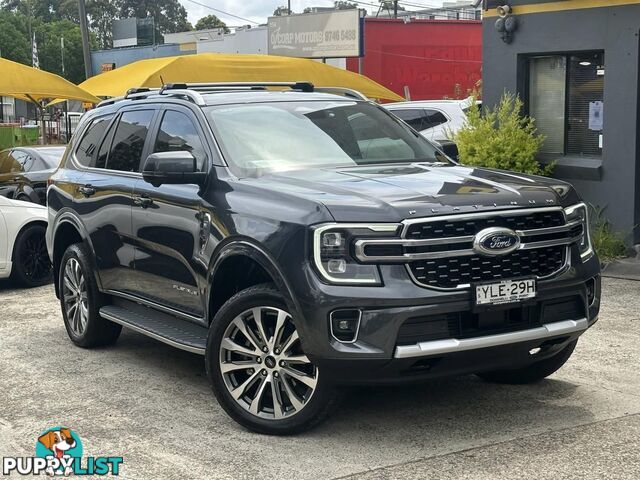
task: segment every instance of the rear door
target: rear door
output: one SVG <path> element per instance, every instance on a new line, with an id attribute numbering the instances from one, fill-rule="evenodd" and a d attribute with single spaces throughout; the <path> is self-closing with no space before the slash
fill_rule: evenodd
<path id="1" fill-rule="evenodd" d="M 200 318 L 204 313 L 204 292 L 207 264 L 202 258 L 203 234 L 208 232 L 210 218 L 202 210 L 200 188 L 196 185 L 162 185 L 156 188 L 139 177 L 135 183 L 133 215 L 133 232 L 136 244 L 135 259 L 136 295 L 155 303 Z M 205 140 L 203 125 L 191 109 L 177 105 L 161 109 L 152 145 L 148 153 L 188 150 L 193 154 L 201 171 L 207 171 L 212 157 Z"/>
<path id="2" fill-rule="evenodd" d="M 133 248 L 131 219 L 133 190 L 135 182 L 140 178 L 139 167 L 142 158 L 148 147 L 148 133 L 157 110 L 154 106 L 143 105 L 121 111 L 118 115 L 95 120 L 79 143 L 75 159 L 85 171 L 79 186 L 80 193 L 77 208 L 89 234 L 95 253 L 96 264 L 103 289 L 115 292 L 130 293 L 135 290 L 133 283 L 134 253 Z"/>

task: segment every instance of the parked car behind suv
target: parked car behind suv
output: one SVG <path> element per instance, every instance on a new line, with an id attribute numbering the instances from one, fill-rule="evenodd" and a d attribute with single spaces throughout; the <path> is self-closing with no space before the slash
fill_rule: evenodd
<path id="1" fill-rule="evenodd" d="M 580 336 L 597 320 L 600 298 L 599 264 L 589 242 L 587 209 L 571 186 L 556 180 L 456 165 L 415 131 L 382 108 L 368 101 L 315 91 L 310 83 L 280 84 L 286 91 L 265 90 L 265 84 L 168 85 L 156 91 L 139 90 L 101 105 L 84 117 L 48 192 L 49 220 L 47 243 L 58 279 L 55 285 L 68 335 L 76 345 L 88 348 L 115 342 L 123 326 L 203 357 L 215 395 L 229 416 L 248 428 L 270 434 L 291 434 L 314 426 L 327 415 L 335 401 L 335 387 L 343 384 L 418 381 L 437 376 L 475 373 L 492 382 L 532 383 L 553 373 L 568 360 Z"/>
<path id="2" fill-rule="evenodd" d="M 0 151 L 0 195 L 8 198 L 45 205 L 47 184 L 48 179 L 60 162 L 66 146 L 49 145 L 45 146 L 16 147 Z"/>
<path id="3" fill-rule="evenodd" d="M 465 125 L 467 117 L 467 111 L 471 108 L 480 108 L 479 102 L 474 101 L 473 96 L 463 100 L 430 100 L 401 102 L 384 104 L 385 108 L 403 120 L 429 140 L 440 143 L 448 141 L 451 133 L 455 133 Z"/>

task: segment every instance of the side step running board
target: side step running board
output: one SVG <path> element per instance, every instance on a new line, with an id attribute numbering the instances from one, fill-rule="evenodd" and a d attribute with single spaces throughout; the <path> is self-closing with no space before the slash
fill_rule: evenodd
<path id="1" fill-rule="evenodd" d="M 127 301 L 125 305 L 110 305 L 100 308 L 100 315 L 104 318 L 177 348 L 204 356 L 207 341 L 208 329 L 154 310 L 131 303 L 130 307 Z"/>

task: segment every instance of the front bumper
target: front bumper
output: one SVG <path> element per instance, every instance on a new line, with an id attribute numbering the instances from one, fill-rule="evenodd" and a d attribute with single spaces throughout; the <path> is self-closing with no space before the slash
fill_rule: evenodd
<path id="1" fill-rule="evenodd" d="M 351 287 L 327 285 L 321 282 L 309 265 L 302 270 L 293 281 L 296 298 L 301 309 L 299 326 L 304 350 L 311 359 L 337 380 L 349 383 L 392 381 L 467 373 L 525 365 L 552 355 L 577 338 L 596 322 L 600 303 L 600 268 L 596 256 L 583 264 L 573 248 L 570 267 L 554 278 L 539 281 L 536 300 L 522 305 L 534 316 L 529 323 L 511 331 L 482 330 L 477 328 L 473 336 L 467 332 L 462 336 L 420 341 L 419 337 L 410 343 L 400 341 L 399 336 L 404 322 L 441 315 L 464 315 L 473 321 L 474 307 L 471 291 L 441 291 L 420 287 L 412 281 L 403 266 L 385 265 L 380 269 L 385 283 L 383 287 Z M 329 316 L 332 311 L 355 307 L 362 312 L 357 341 L 350 343 L 341 343 L 332 336 L 329 327 Z M 577 307 L 570 311 L 552 311 L 548 306 L 561 304 L 564 299 L 571 299 Z M 507 308 L 521 308 L 512 305 L 495 307 L 483 312 L 483 318 L 500 315 Z M 588 301 L 587 282 L 594 278 L 595 295 L 592 301 Z M 528 351 L 543 347 L 537 355 L 531 355 Z"/>

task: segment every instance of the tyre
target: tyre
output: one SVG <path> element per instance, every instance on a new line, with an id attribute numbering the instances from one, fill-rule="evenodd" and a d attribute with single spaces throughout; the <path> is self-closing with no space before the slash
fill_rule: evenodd
<path id="1" fill-rule="evenodd" d="M 297 329 L 283 297 L 272 284 L 262 284 L 239 292 L 226 302 L 213 319 L 208 338 L 205 360 L 207 373 L 218 401 L 230 417 L 248 429 L 264 434 L 281 435 L 296 434 L 316 426 L 329 414 L 337 399 L 334 389 L 328 380 L 302 351 Z"/>
<path id="2" fill-rule="evenodd" d="M 28 287 L 35 287 L 44 285 L 52 281 L 52 268 L 46 247 L 45 236 L 45 232 L 46 228 L 42 225 L 30 225 L 20 232 L 16 239 L 12 259 L 12 277 L 18 284 Z"/>
<path id="3" fill-rule="evenodd" d="M 73 343 L 80 347 L 87 348 L 112 344 L 118 339 L 122 328 L 120 325 L 105 319 L 99 315 L 99 310 L 103 303 L 102 296 L 98 290 L 89 259 L 89 255 L 86 246 L 79 244 L 75 244 L 68 247 L 62 258 L 58 277 L 62 314 L 67 332 Z"/>
<path id="4" fill-rule="evenodd" d="M 576 339 L 555 355 L 549 358 L 540 361 L 523 368 L 511 370 L 507 370 L 479 373 L 477 375 L 484 380 L 494 383 L 507 384 L 528 384 L 540 381 L 554 373 L 562 367 L 568 360 L 571 356 L 577 344 L 577 339 Z"/>

